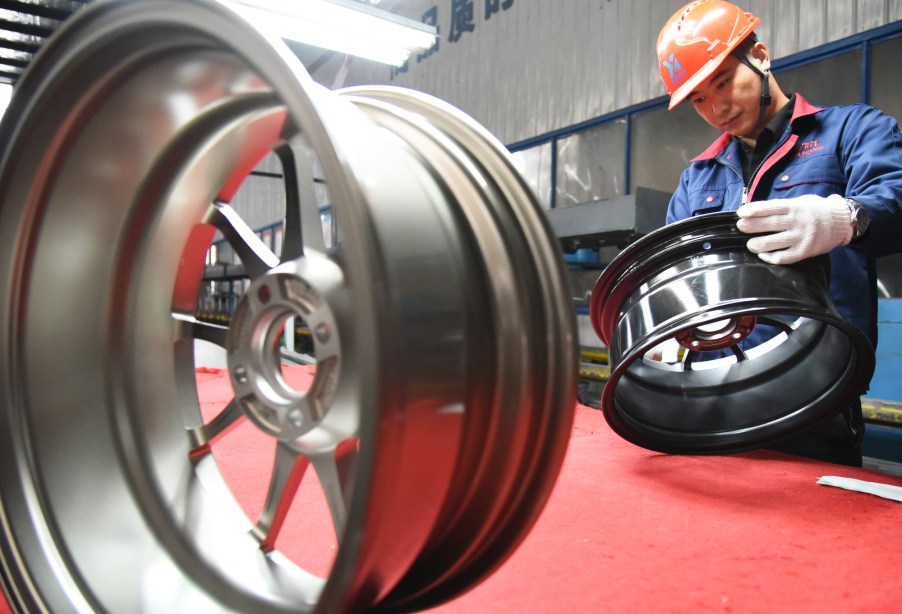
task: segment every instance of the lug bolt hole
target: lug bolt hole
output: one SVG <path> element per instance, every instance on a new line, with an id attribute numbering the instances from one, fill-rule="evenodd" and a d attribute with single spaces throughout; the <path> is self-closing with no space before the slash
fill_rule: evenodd
<path id="1" fill-rule="evenodd" d="M 264 285 L 259 288 L 258 293 L 258 297 L 261 303 L 266 304 L 268 303 L 271 297 L 271 293 L 269 287 Z"/>
<path id="2" fill-rule="evenodd" d="M 317 340 L 321 343 L 327 343 L 331 335 L 330 327 L 325 323 L 319 323 L 315 328 L 315 333 Z"/>

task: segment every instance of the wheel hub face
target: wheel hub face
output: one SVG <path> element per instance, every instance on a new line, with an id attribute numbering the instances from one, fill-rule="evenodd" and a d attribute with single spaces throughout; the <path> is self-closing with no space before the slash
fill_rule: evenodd
<path id="1" fill-rule="evenodd" d="M 524 539 L 551 492 L 569 437 L 576 395 L 576 334 L 563 258 L 542 211 L 502 145 L 469 117 L 439 100 L 400 88 L 362 88 L 335 93 L 316 85 L 281 41 L 269 41 L 221 3 L 201 0 L 109 0 L 80 10 L 43 48 L 41 60 L 23 75 L 0 129 L 0 282 L 7 291 L 0 313 L 0 532 L 0 576 L 14 606 L 24 611 L 206 611 L 327 612 L 428 608 L 471 588 L 498 567 Z M 284 240 L 279 254 L 261 240 L 239 211 L 236 195 L 250 172 L 270 153 L 278 159 L 285 181 Z M 228 460 L 218 450 L 246 426 L 275 450 L 264 471 L 249 480 L 266 487 L 262 510 L 244 511 L 219 468 Z M 217 324 L 200 318 L 206 255 L 216 236 L 222 236 L 243 268 L 243 292 L 231 321 Z M 307 566 L 283 548 L 283 531 L 311 489 L 327 509 L 336 546 L 323 566 Z M 203 341 L 224 350 L 234 396 L 209 412 L 199 402 L 194 349 Z M 291 319 L 307 324 L 316 356 L 309 387 L 289 383 L 276 345 Z M 326 242 L 318 189 L 325 189 L 339 239 Z"/>
<path id="2" fill-rule="evenodd" d="M 322 424 L 333 401 L 340 376 L 341 350 L 339 329 L 326 297 L 343 286 L 343 276 L 339 267 L 326 258 L 306 257 L 282 265 L 254 280 L 241 298 L 232 318 L 226 347 L 230 377 L 236 400 L 243 411 L 258 428 L 286 443 L 291 443 Z M 297 391 L 282 376 L 279 346 L 287 322 L 296 316 L 311 328 L 316 360 L 316 375 L 307 392 Z M 356 433 L 357 426 L 353 420 L 338 429 L 336 443 Z"/>
<path id="3" fill-rule="evenodd" d="M 840 318 L 828 296 L 829 260 L 827 256 L 790 266 L 767 265 L 744 247 L 748 237 L 735 228 L 736 215 L 728 212 L 698 216 L 657 230 L 629 246 L 601 274 L 591 297 L 590 317 L 597 334 L 610 347 L 612 374 L 602 393 L 602 408 L 609 425 L 624 438 L 649 449 L 673 453 L 723 453 L 755 448 L 783 439 L 842 409 L 865 390 L 874 368 L 873 349 L 863 333 Z"/>

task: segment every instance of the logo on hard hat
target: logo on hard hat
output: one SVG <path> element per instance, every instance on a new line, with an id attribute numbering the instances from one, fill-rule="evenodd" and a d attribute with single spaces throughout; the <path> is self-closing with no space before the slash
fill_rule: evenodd
<path id="1" fill-rule="evenodd" d="M 686 71 L 683 69 L 673 53 L 671 53 L 667 61 L 663 61 L 663 65 L 668 69 L 671 85 L 677 85 L 686 75 Z"/>

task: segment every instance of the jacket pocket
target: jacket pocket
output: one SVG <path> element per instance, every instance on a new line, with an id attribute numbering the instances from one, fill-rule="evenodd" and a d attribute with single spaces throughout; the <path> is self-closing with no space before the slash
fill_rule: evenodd
<path id="1" fill-rule="evenodd" d="M 724 210 L 726 192 L 725 188 L 710 188 L 693 191 L 690 195 L 690 214 L 693 216 L 716 212 Z"/>
<path id="2" fill-rule="evenodd" d="M 774 177 L 773 190 L 779 198 L 784 198 L 813 193 L 825 196 L 835 193 L 843 193 L 847 181 L 835 155 L 815 155 L 808 157 L 799 157 L 781 171 Z"/>

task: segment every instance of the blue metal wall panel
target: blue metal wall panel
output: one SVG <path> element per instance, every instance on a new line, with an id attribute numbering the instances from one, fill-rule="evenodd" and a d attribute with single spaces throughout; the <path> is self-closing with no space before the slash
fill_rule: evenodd
<path id="1" fill-rule="evenodd" d="M 902 299 L 880 299 L 878 303 L 878 332 L 877 365 L 867 397 L 876 399 L 902 402 Z"/>
<path id="2" fill-rule="evenodd" d="M 867 424 L 864 439 L 862 443 L 862 455 L 868 459 L 878 459 L 892 463 L 902 464 L 902 429 L 883 425 Z"/>

